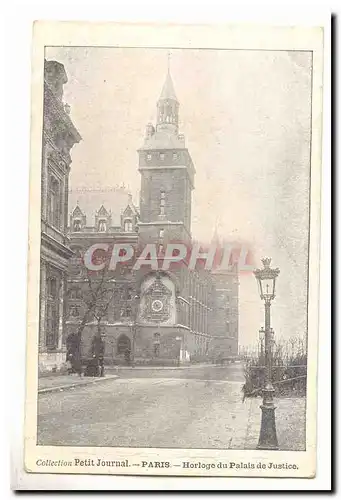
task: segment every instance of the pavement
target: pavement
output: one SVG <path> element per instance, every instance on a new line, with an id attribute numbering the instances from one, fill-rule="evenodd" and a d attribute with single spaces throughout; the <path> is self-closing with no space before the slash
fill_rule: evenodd
<path id="1" fill-rule="evenodd" d="M 53 392 L 63 391 L 68 389 L 72 389 L 79 386 L 92 384 L 106 381 L 115 380 L 119 376 L 114 374 L 110 374 L 105 377 L 80 377 L 76 374 L 71 375 L 55 375 L 40 377 L 38 381 L 38 394 Z"/>
<path id="2" fill-rule="evenodd" d="M 202 366 L 192 367 L 188 370 L 162 370 L 120 369 L 118 378 L 108 374 L 100 383 L 92 379 L 93 383 L 80 382 L 70 390 L 40 392 L 38 400 L 38 445 L 49 445 L 133 447 L 187 448 L 254 449 L 258 441 L 261 413 L 260 407 L 261 399 L 257 398 L 242 400 L 243 370 L 241 365 L 233 364 L 222 367 Z M 305 398 L 286 398 L 276 401 L 276 419 L 280 450 L 305 450 Z"/>

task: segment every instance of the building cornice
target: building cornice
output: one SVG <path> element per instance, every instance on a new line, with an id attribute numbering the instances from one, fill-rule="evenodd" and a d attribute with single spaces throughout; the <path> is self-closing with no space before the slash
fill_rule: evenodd
<path id="1" fill-rule="evenodd" d="M 78 143 L 82 139 L 81 136 L 73 123 L 71 119 L 64 109 L 62 101 L 55 95 L 47 81 L 45 79 L 44 84 L 45 98 L 46 96 L 48 100 L 50 105 L 52 106 L 53 110 L 60 120 L 66 125 L 68 132 L 72 134 L 74 141 L 74 143 Z"/>
<path id="2" fill-rule="evenodd" d="M 159 226 L 176 225 L 174 226 L 184 225 L 184 222 L 180 221 L 169 221 L 166 220 L 162 221 L 144 222 L 139 221 L 137 225 L 140 226 L 153 226 L 157 225 Z"/>

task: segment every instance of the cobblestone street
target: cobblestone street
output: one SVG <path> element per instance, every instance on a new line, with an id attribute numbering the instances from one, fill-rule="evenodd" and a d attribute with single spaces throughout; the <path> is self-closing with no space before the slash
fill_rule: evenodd
<path id="1" fill-rule="evenodd" d="M 48 445 L 98 446 L 139 447 L 249 449 L 256 448 L 259 433 L 260 417 L 260 399 L 242 400 L 243 371 L 240 364 L 223 367 L 206 366 L 189 368 L 185 370 L 118 370 L 119 378 L 100 383 L 81 386 L 61 392 L 55 392 L 39 395 L 38 410 L 38 444 Z M 277 426 L 280 449 L 304 449 L 304 422 L 305 398 L 286 398 L 277 402 Z"/>

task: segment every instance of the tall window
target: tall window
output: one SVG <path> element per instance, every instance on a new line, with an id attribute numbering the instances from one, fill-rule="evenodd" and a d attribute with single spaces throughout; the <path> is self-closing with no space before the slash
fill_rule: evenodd
<path id="1" fill-rule="evenodd" d="M 162 239 L 164 238 L 164 229 L 160 229 L 159 232 L 159 238 Z"/>
<path id="2" fill-rule="evenodd" d="M 61 208 L 60 203 L 60 188 L 59 183 L 56 178 L 52 176 L 50 177 L 48 194 L 49 204 L 48 217 L 49 223 L 58 228 L 60 224 L 60 216 L 61 216 L 60 212 Z"/>
<path id="3" fill-rule="evenodd" d="M 81 230 L 81 224 L 80 220 L 75 220 L 73 226 L 74 233 L 75 232 L 80 232 Z"/>
<path id="4" fill-rule="evenodd" d="M 127 232 L 132 232 L 133 230 L 133 225 L 131 219 L 125 219 L 124 224 L 124 231 Z"/>
<path id="5" fill-rule="evenodd" d="M 132 310 L 130 306 L 128 305 L 124 305 L 121 309 L 120 314 L 121 318 L 130 318 L 132 314 Z"/>
<path id="6" fill-rule="evenodd" d="M 81 300 L 82 298 L 82 293 L 80 288 L 72 288 L 69 293 L 69 295 L 70 299 L 75 300 Z"/>
<path id="7" fill-rule="evenodd" d="M 160 193 L 160 215 L 165 215 L 165 193 L 166 192 L 162 191 Z"/>
<path id="8" fill-rule="evenodd" d="M 58 282 L 56 277 L 52 277 L 47 279 L 47 292 L 46 315 L 46 347 L 50 349 L 54 349 L 58 347 L 59 314 L 58 286 Z"/>
<path id="9" fill-rule="evenodd" d="M 47 284 L 47 288 L 48 298 L 55 299 L 57 298 L 57 279 L 54 277 L 50 278 L 49 277 Z"/>
<path id="10" fill-rule="evenodd" d="M 107 227 L 106 222 L 106 220 L 100 220 L 99 223 L 99 232 L 106 232 Z"/>

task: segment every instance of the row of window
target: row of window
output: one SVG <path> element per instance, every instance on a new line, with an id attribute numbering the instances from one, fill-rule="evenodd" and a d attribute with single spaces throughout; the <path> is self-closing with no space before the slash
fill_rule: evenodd
<path id="1" fill-rule="evenodd" d="M 175 115 L 171 114 L 160 113 L 159 116 L 159 123 L 165 122 L 168 123 L 177 123 L 177 118 Z"/>
<path id="2" fill-rule="evenodd" d="M 108 227 L 107 222 L 107 220 L 103 219 L 102 219 L 98 221 L 98 228 L 97 228 L 99 232 L 107 232 Z M 124 232 L 133 232 L 133 223 L 131 219 L 125 219 L 124 222 Z M 73 222 L 73 232 L 80 232 L 82 229 L 82 224 L 80 219 L 75 219 Z"/>
<path id="3" fill-rule="evenodd" d="M 80 319 L 81 317 L 84 313 L 83 309 L 79 306 L 77 305 L 72 305 L 69 309 L 69 317 L 72 318 L 76 319 Z M 120 318 L 131 318 L 132 316 L 132 308 L 128 305 L 120 308 L 118 316 Z M 94 313 L 92 317 L 92 318 L 88 316 L 88 321 L 95 320 L 97 319 L 95 313 Z M 102 320 L 107 320 L 108 318 L 107 314 L 103 314 L 101 317 Z"/>
<path id="4" fill-rule="evenodd" d="M 157 158 L 162 161 L 164 161 L 166 157 L 165 153 L 158 153 L 158 154 Z M 153 156 L 151 153 L 148 153 L 146 156 L 147 161 L 151 161 Z M 174 161 L 178 159 L 179 157 L 178 153 L 173 153 L 172 156 L 172 158 Z M 154 156 L 155 158 L 155 155 Z"/>
<path id="5" fill-rule="evenodd" d="M 124 289 L 116 289 L 115 294 L 115 300 L 119 300 L 128 301 L 133 299 L 133 292 L 131 289 L 127 288 L 122 288 Z M 75 300 L 81 300 L 83 297 L 83 293 L 81 288 L 79 287 L 74 287 L 69 290 L 69 291 L 68 295 L 70 299 Z M 106 295 L 107 293 L 108 294 L 108 298 L 110 298 L 112 293 L 112 290 L 108 289 L 103 291 L 103 297 L 104 295 L 104 291 Z"/>

